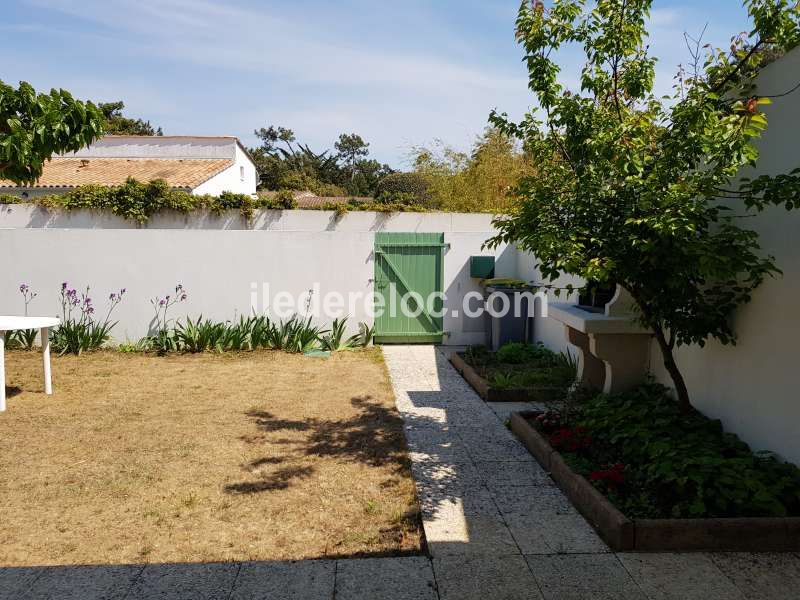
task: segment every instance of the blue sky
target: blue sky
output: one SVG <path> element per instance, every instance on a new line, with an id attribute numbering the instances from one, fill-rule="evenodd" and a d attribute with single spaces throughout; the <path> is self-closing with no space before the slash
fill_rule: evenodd
<path id="1" fill-rule="evenodd" d="M 398 2 L 357 0 L 229 1 L 177 0 L 6 0 L 0 32 L 0 79 L 13 84 L 25 79 L 38 88 L 63 87 L 78 97 L 98 101 L 125 100 L 127 112 L 162 126 L 167 134 L 237 135 L 248 145 L 254 144 L 253 128 L 270 124 L 289 126 L 315 149 L 330 148 L 340 132 L 357 132 L 370 142 L 373 157 L 403 168 L 410 147 L 439 139 L 465 150 L 484 127 L 489 111 L 495 107 L 520 117 L 532 103 L 513 30 L 518 0 L 402 0 Z M 666 92 L 677 64 L 688 59 L 682 32 L 698 33 L 708 23 L 707 41 L 726 47 L 731 35 L 746 28 L 747 18 L 738 0 L 655 0 L 651 44 L 660 61 L 657 86 Z M 574 79 L 581 65 L 577 59 L 566 55 L 565 77 Z"/>

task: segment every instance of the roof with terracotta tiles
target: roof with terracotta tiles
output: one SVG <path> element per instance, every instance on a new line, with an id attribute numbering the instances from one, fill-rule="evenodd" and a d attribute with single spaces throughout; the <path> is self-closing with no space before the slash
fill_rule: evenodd
<path id="1" fill-rule="evenodd" d="M 233 165 L 234 161 L 226 159 L 151 159 L 95 158 L 86 159 L 74 158 L 55 158 L 45 163 L 42 176 L 34 186 L 18 186 L 9 180 L 0 180 L 0 188 L 21 187 L 48 188 L 70 188 L 88 184 L 113 185 L 122 185 L 129 176 L 143 182 L 148 182 L 155 179 L 165 179 L 171 187 L 193 189 Z"/>

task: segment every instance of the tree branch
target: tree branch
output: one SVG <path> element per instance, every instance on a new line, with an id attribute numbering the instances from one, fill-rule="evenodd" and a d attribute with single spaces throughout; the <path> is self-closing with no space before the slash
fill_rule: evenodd
<path id="1" fill-rule="evenodd" d="M 739 73 L 743 67 L 755 54 L 765 42 L 763 40 L 759 40 L 750 50 L 747 54 L 725 78 L 711 90 L 715 93 L 719 91 Z"/>

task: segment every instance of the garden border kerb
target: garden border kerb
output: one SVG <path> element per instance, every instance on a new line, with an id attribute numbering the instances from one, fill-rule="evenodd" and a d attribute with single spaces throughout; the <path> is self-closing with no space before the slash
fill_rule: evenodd
<path id="1" fill-rule="evenodd" d="M 542 466 L 549 472 L 551 477 L 579 511 L 595 528 L 606 543 L 615 551 L 726 551 L 783 552 L 800 550 L 800 518 L 660 519 L 628 519 L 582 476 L 572 471 L 549 443 L 527 420 L 541 413 L 533 411 L 511 413 L 510 428 Z"/>

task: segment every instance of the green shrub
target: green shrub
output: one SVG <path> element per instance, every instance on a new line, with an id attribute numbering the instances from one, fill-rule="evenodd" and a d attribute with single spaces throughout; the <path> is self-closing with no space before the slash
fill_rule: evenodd
<path id="1" fill-rule="evenodd" d="M 377 184 L 375 196 L 382 204 L 390 203 L 428 206 L 432 200 L 427 179 L 423 176 L 416 173 L 403 173 L 399 172 L 387 175 Z"/>
<path id="2" fill-rule="evenodd" d="M 224 191 L 217 198 L 211 197 L 209 204 L 209 208 L 214 212 L 220 212 L 224 210 L 233 210 L 238 209 L 242 215 L 248 220 L 252 217 L 255 202 L 251 196 L 246 194 L 242 194 Z"/>
<path id="3" fill-rule="evenodd" d="M 265 194 L 260 195 L 255 205 L 259 208 L 273 210 L 289 210 L 297 208 L 298 204 L 292 191 L 287 189 L 284 189 L 272 195 Z"/>
<path id="4" fill-rule="evenodd" d="M 120 217 L 144 223 L 154 214 L 163 210 L 172 210 L 184 213 L 199 209 L 205 209 L 218 212 L 237 208 L 245 218 L 250 219 L 255 202 L 249 195 L 224 192 L 218 197 L 208 195 L 196 196 L 186 191 L 173 189 L 163 180 L 154 180 L 148 183 L 143 183 L 129 177 L 125 183 L 119 186 L 84 185 L 69 191 L 62 195 L 51 195 L 29 199 L 15 199 L 19 203 L 32 203 L 55 209 L 71 210 L 82 209 L 107 210 Z"/>
<path id="5" fill-rule="evenodd" d="M 318 183 L 315 186 L 311 188 L 311 191 L 318 196 L 323 197 L 342 197 L 346 195 L 348 191 L 337 185 L 329 183 Z"/>
<path id="6" fill-rule="evenodd" d="M 285 189 L 278 192 L 274 202 L 274 207 L 280 209 L 296 209 L 298 204 L 292 191 Z"/>
<path id="7" fill-rule="evenodd" d="M 571 464 L 605 490 L 616 505 L 629 516 L 659 518 L 800 516 L 800 468 L 781 462 L 770 454 L 755 453 L 734 434 L 724 432 L 720 422 L 709 419 L 697 412 L 683 414 L 665 387 L 648 383 L 631 392 L 617 395 L 599 395 L 584 402 L 580 407 L 576 425 L 588 431 L 593 443 L 583 454 L 571 455 Z M 617 466 L 616 475 L 623 482 L 609 488 L 606 477 L 611 473 L 609 465 Z"/>
<path id="8" fill-rule="evenodd" d="M 320 185 L 318 180 L 304 173 L 296 171 L 290 171 L 280 177 L 277 188 L 280 189 L 286 189 L 296 191 L 302 191 L 313 190 Z"/>
<path id="9" fill-rule="evenodd" d="M 82 186 L 68 192 L 62 196 L 50 196 L 41 201 L 47 205 L 69 210 L 76 209 L 99 209 L 110 210 L 114 215 L 144 223 L 152 215 L 162 210 L 168 209 L 187 212 L 197 207 L 198 199 L 187 192 L 179 190 L 173 190 L 165 180 L 155 180 L 145 184 L 130 177 L 123 185 L 110 187 L 94 185 Z"/>
<path id="10" fill-rule="evenodd" d="M 532 362 L 550 363 L 555 364 L 556 358 L 556 354 L 544 347 L 541 343 L 533 344 L 511 342 L 504 345 L 496 351 L 496 358 L 498 362 L 508 364 L 522 364 Z"/>

